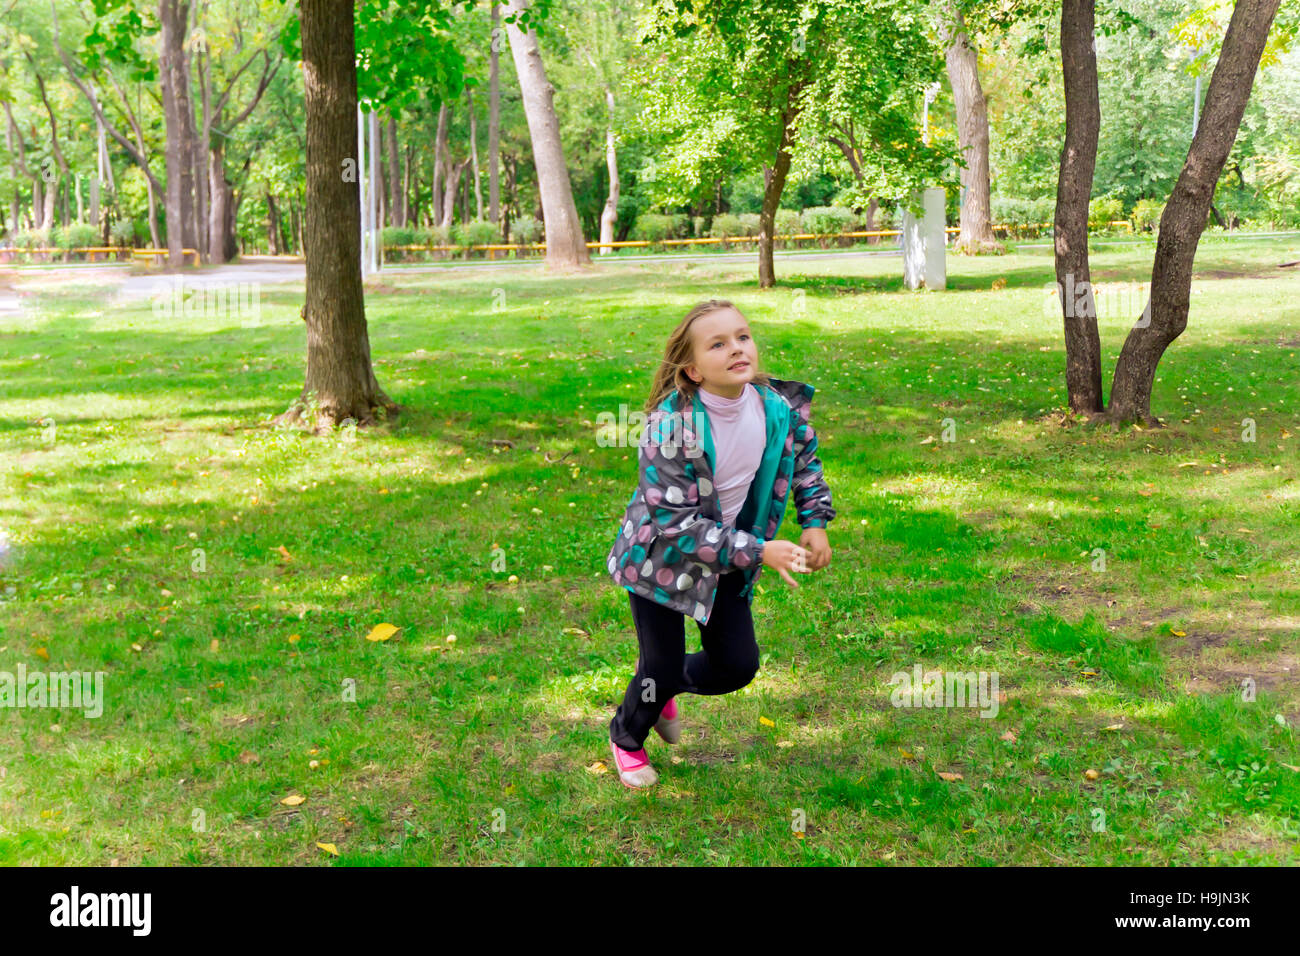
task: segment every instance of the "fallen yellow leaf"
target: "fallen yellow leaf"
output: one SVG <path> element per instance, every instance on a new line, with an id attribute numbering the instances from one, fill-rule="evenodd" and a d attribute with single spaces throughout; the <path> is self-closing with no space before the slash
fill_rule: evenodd
<path id="1" fill-rule="evenodd" d="M 376 642 L 385 641 L 392 637 L 398 631 L 397 627 L 388 623 L 380 623 L 373 628 L 366 638 L 367 640 Z"/>
<path id="2" fill-rule="evenodd" d="M 596 761 L 596 762 L 586 767 L 587 772 L 598 775 L 607 773 L 609 769 L 603 761 Z"/>
<path id="3" fill-rule="evenodd" d="M 339 852 L 335 844 L 331 843 L 326 843 L 316 842 L 316 846 L 323 851 L 336 857 L 339 856 Z"/>
<path id="4" fill-rule="evenodd" d="M 306 801 L 306 798 L 298 794 L 293 794 L 281 800 L 280 803 L 287 806 L 298 806 L 302 804 Z"/>
<path id="5" fill-rule="evenodd" d="M 288 637 L 288 642 L 292 644 L 298 643 L 301 639 L 301 636 L 297 634 L 293 634 Z"/>
<path id="6" fill-rule="evenodd" d="M 1124 729 L 1122 724 L 1113 724 L 1105 727 L 1104 729 L 1108 731 L 1118 731 Z"/>
<path id="7" fill-rule="evenodd" d="M 280 545 L 277 550 L 282 557 L 287 561 L 291 561 L 293 560 L 292 556 L 283 545 Z"/>
<path id="8" fill-rule="evenodd" d="M 759 720 L 760 724 L 766 726 L 771 727 L 775 727 L 775 723 L 767 717 L 760 716 Z"/>
<path id="9" fill-rule="evenodd" d="M 964 779 L 962 775 L 963 774 L 950 772 L 936 771 L 937 775 L 942 779 L 948 782 L 954 782 Z"/>
<path id="10" fill-rule="evenodd" d="M 911 760 L 916 759 L 913 753 L 903 748 L 898 748 L 899 752 L 904 759 Z"/>
<path id="11" fill-rule="evenodd" d="M 1171 635 L 1178 637 L 1184 637 L 1186 636 L 1185 632 L 1177 630 L 1171 630 Z"/>
<path id="12" fill-rule="evenodd" d="M 37 648 L 34 653 L 39 657 L 46 661 L 50 661 L 50 655 L 47 649 L 43 646 Z"/>
<path id="13" fill-rule="evenodd" d="M 1090 768 L 1085 771 L 1085 777 L 1089 780 L 1094 780 L 1099 779 L 1100 773 L 1094 769 Z"/>

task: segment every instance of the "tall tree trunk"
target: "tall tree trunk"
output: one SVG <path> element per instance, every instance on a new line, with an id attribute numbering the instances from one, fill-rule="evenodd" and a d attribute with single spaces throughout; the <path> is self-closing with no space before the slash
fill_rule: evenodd
<path id="1" fill-rule="evenodd" d="M 500 99 L 499 76 L 499 51 L 504 34 L 499 25 L 499 11 L 497 3 L 493 3 L 491 9 L 493 27 L 490 48 L 490 100 L 489 123 L 489 220 L 500 225 Z M 500 238 L 505 239 L 504 231 Z"/>
<path id="2" fill-rule="evenodd" d="M 450 163 L 446 172 L 445 188 L 442 205 L 443 217 L 439 225 L 448 228 L 453 224 L 457 194 L 460 184 L 462 174 L 471 160 L 467 159 L 459 163 Z"/>
<path id="3" fill-rule="evenodd" d="M 471 158 L 473 178 L 473 187 L 476 212 L 475 219 L 481 221 L 483 217 L 483 205 L 481 192 L 477 146 L 476 118 L 471 90 L 467 89 L 466 93 L 470 120 L 470 136 Z"/>
<path id="4" fill-rule="evenodd" d="M 941 24 L 942 40 L 946 48 L 947 69 L 954 96 L 958 127 L 959 145 L 966 163 L 960 174 L 966 197 L 960 212 L 960 232 L 956 248 L 974 254 L 1005 251 L 993 235 L 990 208 L 989 129 L 986 102 L 978 75 L 978 53 L 971 42 L 960 11 L 950 3 Z"/>
<path id="5" fill-rule="evenodd" d="M 437 224 L 441 224 L 444 217 L 440 184 L 444 166 L 446 162 L 447 144 L 447 130 L 449 115 L 449 110 L 447 104 L 443 102 L 440 106 L 435 143 L 435 150 L 432 187 L 433 221 Z"/>
<path id="6" fill-rule="evenodd" d="M 759 288 L 769 288 L 775 283 L 774 256 L 775 217 L 788 175 L 791 163 L 791 149 L 799 110 L 797 103 L 803 83 L 795 81 L 790 87 L 786 106 L 781 115 L 781 134 L 774 166 L 764 168 L 764 195 L 760 213 L 759 252 Z"/>
<path id="7" fill-rule="evenodd" d="M 391 224 L 396 227 L 402 227 L 406 225 L 402 199 L 401 160 L 397 135 L 397 123 L 395 117 L 390 113 L 387 124 L 388 170 L 389 186 L 389 208 Z"/>
<path id="8" fill-rule="evenodd" d="M 1094 0 L 1063 0 L 1061 39 L 1066 118 L 1065 142 L 1061 156 L 1054 224 L 1055 268 L 1063 311 L 1066 358 L 1066 379 L 1069 407 L 1073 412 L 1090 416 L 1103 411 L 1101 384 L 1100 347 L 1094 295 L 1091 287 L 1088 246 L 1088 206 L 1094 176 L 1100 121 L 1100 113 L 1094 35 Z"/>
<path id="9" fill-rule="evenodd" d="M 606 88 L 607 121 L 606 140 L 606 158 L 609 181 L 609 189 L 606 203 L 602 212 L 600 230 L 601 254 L 612 252 L 614 248 L 610 245 L 614 240 L 614 228 L 616 223 L 620 187 L 614 131 L 615 98 L 611 89 Z"/>
<path id="10" fill-rule="evenodd" d="M 512 21 L 507 28 L 529 129 L 543 211 L 546 247 L 546 267 L 550 270 L 566 270 L 591 263 L 574 202 L 569 174 L 563 153 L 558 122 L 553 105 L 553 88 L 547 78 L 535 31 L 530 27 L 525 33 Z M 525 0 L 510 0 L 506 8 L 509 14 L 516 15 L 528 8 Z"/>
<path id="11" fill-rule="evenodd" d="M 212 263 L 220 264 L 227 262 L 229 244 L 227 231 L 230 220 L 230 183 L 226 178 L 224 166 L 224 139 L 220 136 L 211 142 L 209 157 L 209 193 L 211 197 L 208 224 L 208 242 L 209 258 Z"/>
<path id="12" fill-rule="evenodd" d="M 1237 0 L 1211 80 L 1200 121 L 1185 161 L 1162 214 L 1152 275 L 1150 298 L 1142 319 L 1129 333 L 1122 348 L 1113 378 L 1109 418 L 1118 422 L 1140 419 L 1149 424 L 1157 423 L 1150 413 L 1150 400 L 1156 368 L 1169 344 L 1187 327 L 1193 261 L 1219 178 L 1239 129 L 1271 25 L 1280 5 L 1280 0 Z"/>
<path id="13" fill-rule="evenodd" d="M 280 255 L 282 251 L 281 246 L 281 237 L 280 218 L 274 197 L 268 189 L 265 194 L 268 212 L 267 223 L 268 253 L 272 255 Z"/>
<path id="14" fill-rule="evenodd" d="M 212 138 L 211 58 L 200 47 L 197 57 L 199 64 L 198 73 L 202 111 L 202 120 L 197 138 L 192 142 L 192 157 L 196 190 L 196 206 L 195 210 L 197 247 L 202 261 L 211 262 L 211 163 L 210 146 Z"/>
<path id="15" fill-rule="evenodd" d="M 166 186 L 165 207 L 169 266 L 175 268 L 183 264 L 183 250 L 189 238 L 187 232 L 192 222 L 192 170 L 184 115 L 189 103 L 187 74 L 183 66 L 185 29 L 188 21 L 188 0 L 159 0 L 160 39 L 159 44 L 160 74 L 166 135 L 165 155 L 166 163 Z"/>
<path id="16" fill-rule="evenodd" d="M 301 0 L 301 29 L 306 116 L 306 297 L 303 313 L 307 335 L 307 368 L 303 392 L 281 419 L 286 421 L 302 416 L 313 400 L 317 409 L 316 430 L 323 433 L 350 418 L 364 425 L 399 409 L 377 384 L 372 366 L 360 268 L 360 200 L 357 182 L 347 182 L 339 173 L 348 159 L 356 163 L 357 82 L 353 0 Z"/>

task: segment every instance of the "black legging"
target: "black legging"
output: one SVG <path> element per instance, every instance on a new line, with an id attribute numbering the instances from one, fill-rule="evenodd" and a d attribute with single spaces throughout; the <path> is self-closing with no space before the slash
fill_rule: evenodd
<path id="1" fill-rule="evenodd" d="M 759 652 L 748 601 L 738 595 L 745 581 L 742 571 L 734 570 L 720 575 L 713 610 L 707 624 L 698 624 L 703 651 L 685 654 L 685 615 L 646 598 L 628 592 L 640 649 L 636 672 L 610 725 L 610 737 L 619 747 L 631 751 L 640 750 L 668 701 L 679 693 L 718 695 L 733 692 L 749 684 L 759 669 Z"/>

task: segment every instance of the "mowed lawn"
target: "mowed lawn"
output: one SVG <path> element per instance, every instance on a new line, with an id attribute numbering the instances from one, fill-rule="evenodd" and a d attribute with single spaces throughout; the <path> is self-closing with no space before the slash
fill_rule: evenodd
<path id="1" fill-rule="evenodd" d="M 759 291 L 752 262 L 610 264 L 577 278 L 547 278 L 536 268 L 384 274 L 366 293 L 379 382 L 407 411 L 385 425 L 318 440 L 268 426 L 302 387 L 301 287 L 264 287 L 257 323 L 220 316 L 155 316 L 150 300 L 116 301 L 102 276 L 9 270 L 3 281 L 28 290 L 29 315 L 0 318 L 0 524 L 10 539 L 0 576 L 0 671 L 106 671 L 103 716 L 56 709 L 0 709 L 0 862 L 34 864 L 1107 864 L 1296 863 L 1300 858 L 1300 281 L 1300 238 L 1201 243 L 1189 326 L 1160 364 L 1152 409 L 1169 427 L 1115 432 L 1063 421 L 1065 360 L 1047 247 L 983 259 L 950 258 L 948 292 L 903 291 L 900 259 L 778 260 L 779 289 Z M 649 793 L 629 792 L 609 770 L 608 723 L 638 656 L 626 593 L 607 577 L 604 560 L 637 477 L 635 448 L 604 445 L 598 415 L 640 408 L 666 336 L 693 303 L 712 296 L 734 299 L 752 322 L 764 368 L 817 386 L 812 414 L 839 517 L 829 526 L 833 563 L 794 590 L 766 571 L 753 606 L 763 662 L 754 684 L 733 696 L 684 698 L 682 743 L 647 742 L 662 783 Z M 890 676 L 913 669 L 997 672 L 1004 699 L 991 719 L 974 707 L 894 708 Z M 1148 282 L 1152 245 L 1096 247 L 1094 280 Z M 1106 389 L 1131 314 L 1101 320 Z M 400 628 L 387 642 L 366 639 L 381 622 Z M 780 534 L 798 539 L 792 511 Z"/>

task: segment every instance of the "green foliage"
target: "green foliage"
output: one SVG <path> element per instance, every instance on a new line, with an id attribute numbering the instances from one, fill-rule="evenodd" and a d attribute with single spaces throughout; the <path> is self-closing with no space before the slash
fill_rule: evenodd
<path id="1" fill-rule="evenodd" d="M 1164 208 L 1164 203 L 1151 199 L 1140 199 L 1134 206 L 1130 217 L 1135 231 L 1152 231 L 1157 227 Z"/>
<path id="2" fill-rule="evenodd" d="M 466 225 L 464 233 L 466 241 L 473 245 L 488 245 L 497 243 L 499 236 L 499 230 L 496 224 L 482 220 L 474 220 Z"/>
<path id="3" fill-rule="evenodd" d="M 406 246 L 418 244 L 415 234 L 415 229 L 411 227 L 402 227 L 388 226 L 383 229 L 381 235 L 383 245 L 387 247 Z"/>
<path id="4" fill-rule="evenodd" d="M 818 206 L 803 210 L 802 221 L 806 231 L 817 234 L 835 234 L 852 231 L 857 227 L 857 219 L 850 209 L 840 206 Z"/>
<path id="5" fill-rule="evenodd" d="M 526 244 L 538 242 L 543 234 L 543 222 L 528 216 L 523 216 L 511 222 L 510 227 L 511 236 L 516 244 Z"/>
<path id="6" fill-rule="evenodd" d="M 39 248 L 51 248 L 51 230 L 33 229 L 18 232 L 14 237 L 14 244 L 16 248 L 29 250 Z"/>
<path id="7" fill-rule="evenodd" d="M 991 197 L 991 214 L 994 225 L 1008 225 L 1011 236 L 1037 235 L 1043 228 L 1050 228 L 1055 216 L 1055 199 L 1046 197 L 1032 200 L 995 195 Z"/>
<path id="8" fill-rule="evenodd" d="M 742 213 L 737 217 L 740 223 L 740 226 L 745 236 L 755 236 L 759 235 L 761 223 L 761 216 L 757 213 Z"/>
<path id="9" fill-rule="evenodd" d="M 740 218 L 734 214 L 726 213 L 714 217 L 709 233 L 710 237 L 722 239 L 748 235 Z"/>
<path id="10" fill-rule="evenodd" d="M 57 235 L 52 237 L 52 241 L 58 248 L 66 250 L 95 246 L 99 245 L 99 234 L 95 227 L 87 224 L 75 223 L 63 229 L 57 230 Z"/>
<path id="11" fill-rule="evenodd" d="M 1110 228 L 1110 223 L 1123 219 L 1123 203 L 1119 198 L 1111 196 L 1100 196 L 1090 200 L 1088 210 L 1088 224 L 1090 229 L 1097 230 L 1104 230 Z"/>
<path id="12" fill-rule="evenodd" d="M 113 244 L 124 247 L 134 245 L 137 238 L 137 229 L 143 229 L 142 225 L 138 227 L 132 219 L 122 219 L 113 223 L 110 228 L 110 236 Z M 148 233 L 141 233 L 142 237 Z"/>
<path id="13" fill-rule="evenodd" d="M 775 215 L 774 232 L 778 235 L 790 235 L 800 233 L 802 229 L 802 218 L 799 211 L 791 209 L 778 209 Z"/>

